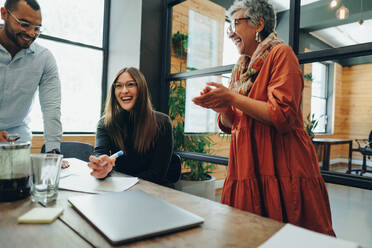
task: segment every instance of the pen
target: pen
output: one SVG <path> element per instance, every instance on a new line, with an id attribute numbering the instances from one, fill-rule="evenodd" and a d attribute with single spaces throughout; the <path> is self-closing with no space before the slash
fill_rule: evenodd
<path id="1" fill-rule="evenodd" d="M 119 151 L 113 154 L 109 157 L 111 159 L 119 157 L 125 154 L 124 153 L 122 150 Z M 104 161 L 104 162 L 99 165 L 102 166 L 103 166 L 107 164 L 107 161 Z"/>

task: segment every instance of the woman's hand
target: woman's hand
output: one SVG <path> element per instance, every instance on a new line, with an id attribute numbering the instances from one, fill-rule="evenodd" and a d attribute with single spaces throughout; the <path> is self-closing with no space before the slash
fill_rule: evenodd
<path id="1" fill-rule="evenodd" d="M 91 173 L 91 175 L 97 178 L 103 178 L 107 176 L 115 165 L 115 158 L 112 159 L 108 156 L 106 155 L 102 155 L 98 157 L 92 156 L 89 157 L 90 162 L 88 163 L 88 167 L 89 167 L 93 170 Z"/>
<path id="2" fill-rule="evenodd" d="M 231 105 L 232 91 L 227 88 L 221 84 L 212 82 L 209 82 L 202 92 L 200 92 L 200 96 L 196 97 L 195 96 L 192 100 L 195 104 L 205 108 L 209 108 L 212 109 L 217 112 L 222 113 L 227 112 L 229 109 Z M 213 86 L 216 88 L 214 89 L 209 86 Z"/>

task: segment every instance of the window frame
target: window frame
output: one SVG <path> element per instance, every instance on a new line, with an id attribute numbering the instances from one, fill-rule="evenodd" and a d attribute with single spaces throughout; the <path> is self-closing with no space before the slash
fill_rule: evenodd
<path id="1" fill-rule="evenodd" d="M 325 126 L 324 131 L 320 132 L 315 132 L 315 129 L 314 132 L 316 134 L 326 134 L 331 132 L 328 132 L 328 126 L 332 126 L 333 125 L 328 125 L 330 119 L 329 116 L 329 110 L 333 107 L 328 105 L 332 103 L 329 98 L 333 96 L 329 94 L 330 84 L 330 68 L 329 70 L 330 65 L 328 63 L 320 62 L 312 62 L 315 63 L 319 63 L 325 66 L 325 83 L 324 88 L 325 86 L 325 92 L 324 97 L 316 96 L 311 95 L 311 98 L 316 98 L 325 100 L 325 117 L 318 117 L 321 118 L 326 118 L 325 122 Z M 311 113 L 313 113 L 312 110 Z"/>
<path id="2" fill-rule="evenodd" d="M 103 57 L 102 66 L 101 89 L 101 95 L 100 104 L 101 106 L 100 115 L 103 113 L 107 94 L 107 86 L 108 64 L 109 42 L 110 12 L 111 0 L 104 0 L 103 28 L 102 47 L 95 46 L 70 40 L 52 36 L 48 35 L 40 34 L 39 37 L 40 38 L 74 46 L 91 49 L 95 50 L 102 51 L 102 59 Z M 63 135 L 91 135 L 96 132 L 70 131 L 71 132 L 63 132 Z M 32 134 L 42 135 L 45 132 L 41 131 L 33 131 Z"/>
<path id="3" fill-rule="evenodd" d="M 300 65 L 308 63 L 317 62 L 328 61 L 336 59 L 372 55 L 372 42 L 338 48 L 327 49 L 323 50 L 304 53 L 299 53 L 300 16 L 301 0 L 290 0 L 289 19 L 289 44 L 298 58 Z M 168 0 L 164 2 L 164 19 L 165 27 L 163 35 L 165 35 L 163 49 L 161 91 L 162 100 L 160 104 L 160 108 L 162 112 L 168 113 L 169 85 L 171 81 L 184 80 L 189 78 L 221 74 L 230 73 L 234 65 L 219 66 L 215 67 L 192 71 L 170 74 L 170 61 L 171 51 L 170 47 L 172 23 L 172 7 L 186 0 Z M 326 182 L 348 186 L 372 190 L 372 178 L 360 177 L 353 175 L 342 174 L 330 171 L 321 171 L 322 175 Z"/>

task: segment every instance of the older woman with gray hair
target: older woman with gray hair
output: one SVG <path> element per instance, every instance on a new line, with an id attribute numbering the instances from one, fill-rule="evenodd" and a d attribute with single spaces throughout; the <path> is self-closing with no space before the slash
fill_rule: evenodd
<path id="1" fill-rule="evenodd" d="M 304 129 L 301 107 L 303 84 L 302 73 L 297 59 L 291 48 L 278 39 L 275 32 L 276 20 L 272 5 L 265 0 L 236 0 L 229 10 L 231 23 L 228 29 L 228 34 L 242 55 L 233 69 L 229 89 L 220 84 L 209 82 L 198 97 L 193 98 L 194 103 L 203 107 L 212 109 L 218 113 L 218 122 L 221 129 L 225 132 L 231 134 L 230 155 L 228 171 L 222 193 L 221 202 L 237 208 L 280 221 L 287 222 L 319 232 L 334 236 L 328 195 L 324 181 L 321 175 L 315 151 L 310 138 Z"/>

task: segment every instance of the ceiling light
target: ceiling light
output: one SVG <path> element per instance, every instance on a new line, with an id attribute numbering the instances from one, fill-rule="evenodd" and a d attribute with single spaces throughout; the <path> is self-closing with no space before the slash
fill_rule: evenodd
<path id="1" fill-rule="evenodd" d="M 337 11 L 336 14 L 337 19 L 342 20 L 346 19 L 348 17 L 349 13 L 348 7 L 347 9 L 343 4 Z"/>
<path id="2" fill-rule="evenodd" d="M 338 5 L 338 0 L 331 0 L 329 4 L 329 6 L 332 10 L 333 9 Z"/>

